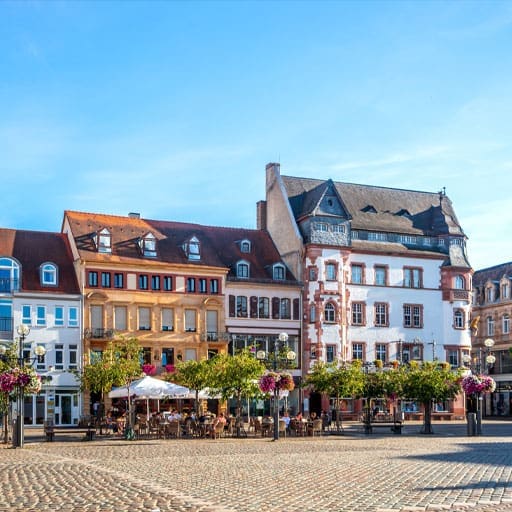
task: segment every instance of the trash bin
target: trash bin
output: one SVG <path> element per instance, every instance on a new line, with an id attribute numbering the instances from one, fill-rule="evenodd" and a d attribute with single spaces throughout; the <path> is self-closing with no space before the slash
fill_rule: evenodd
<path id="1" fill-rule="evenodd" d="M 470 436 L 476 436 L 477 434 L 477 430 L 476 413 L 467 413 L 467 435 Z"/>

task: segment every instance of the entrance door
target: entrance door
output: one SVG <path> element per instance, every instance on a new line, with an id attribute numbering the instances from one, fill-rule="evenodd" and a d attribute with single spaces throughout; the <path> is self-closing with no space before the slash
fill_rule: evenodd
<path id="1" fill-rule="evenodd" d="M 74 402 L 76 395 L 60 393 L 55 395 L 55 424 L 64 426 L 71 425 L 75 423 L 73 420 L 76 415 L 75 406 Z"/>

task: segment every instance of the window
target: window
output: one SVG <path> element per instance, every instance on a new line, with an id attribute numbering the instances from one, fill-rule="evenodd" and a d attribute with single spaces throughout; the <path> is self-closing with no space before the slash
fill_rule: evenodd
<path id="1" fill-rule="evenodd" d="M 335 321 L 335 314 L 336 312 L 335 307 L 332 303 L 328 303 L 325 305 L 324 314 L 324 321 L 327 323 L 334 323 Z"/>
<path id="2" fill-rule="evenodd" d="M 78 308 L 76 307 L 70 307 L 68 310 L 68 327 L 78 327 Z"/>
<path id="3" fill-rule="evenodd" d="M 98 252 L 103 253 L 111 253 L 111 235 L 108 229 L 104 228 L 98 234 L 96 238 L 96 243 Z"/>
<path id="4" fill-rule="evenodd" d="M 464 329 L 464 313 L 462 310 L 458 309 L 454 311 L 454 328 L 457 329 Z"/>
<path id="5" fill-rule="evenodd" d="M 57 326 L 64 326 L 64 307 L 62 306 L 55 306 L 55 309 L 54 314 L 55 312 L 54 325 Z"/>
<path id="6" fill-rule="evenodd" d="M 240 248 L 241 252 L 246 253 L 250 253 L 251 251 L 251 242 L 248 240 L 242 240 L 240 243 Z"/>
<path id="7" fill-rule="evenodd" d="M 140 274 L 142 275 L 139 275 L 139 289 L 143 290 L 147 290 L 148 288 L 148 276 L 144 274 Z"/>
<path id="8" fill-rule="evenodd" d="M 504 314 L 502 320 L 502 328 L 503 334 L 509 334 L 510 332 L 510 318 L 508 314 Z"/>
<path id="9" fill-rule="evenodd" d="M 127 310 L 126 306 L 114 306 L 114 330 L 120 331 L 127 330 Z"/>
<path id="10" fill-rule="evenodd" d="M 358 264 L 355 264 L 351 265 L 351 283 L 354 284 L 362 284 L 363 282 L 363 266 Z"/>
<path id="11" fill-rule="evenodd" d="M 36 325 L 39 326 L 45 326 L 46 324 L 46 307 L 40 305 L 36 307 Z"/>
<path id="12" fill-rule="evenodd" d="M 236 273 L 237 277 L 242 278 L 248 278 L 249 276 L 249 264 L 246 262 L 239 262 L 238 264 L 237 262 Z"/>
<path id="13" fill-rule="evenodd" d="M 363 360 L 364 354 L 363 344 L 361 343 L 352 343 L 352 359 L 355 360 Z"/>
<path id="14" fill-rule="evenodd" d="M 420 305 L 404 304 L 403 309 L 403 321 L 404 327 L 413 328 L 421 328 L 423 325 L 423 307 Z"/>
<path id="15" fill-rule="evenodd" d="M 188 332 L 196 332 L 196 311 L 192 309 L 185 309 L 185 331 Z"/>
<path id="16" fill-rule="evenodd" d="M 90 271 L 89 274 L 88 283 L 90 287 L 97 287 L 98 285 L 98 272 L 94 271 Z"/>
<path id="17" fill-rule="evenodd" d="M 486 290 L 486 301 L 488 302 L 492 302 L 493 300 L 493 289 L 492 287 L 488 287 Z"/>
<path id="18" fill-rule="evenodd" d="M 199 260 L 201 259 L 200 248 L 200 243 L 198 239 L 194 236 L 184 245 L 184 249 L 189 260 Z"/>
<path id="19" fill-rule="evenodd" d="M 157 275 L 153 275 L 151 278 L 151 289 L 156 291 L 160 290 L 160 284 L 161 280 L 160 276 Z"/>
<path id="20" fill-rule="evenodd" d="M 258 317 L 261 318 L 269 318 L 270 314 L 270 305 L 269 298 L 265 297 L 259 297 L 258 300 Z"/>
<path id="21" fill-rule="evenodd" d="M 156 239 L 154 235 L 150 232 L 145 235 L 146 236 L 139 240 L 139 245 L 142 252 L 143 256 L 148 257 L 157 257 L 156 246 Z"/>
<path id="22" fill-rule="evenodd" d="M 64 368 L 64 345 L 62 344 L 56 344 L 55 347 L 55 369 L 58 370 L 63 370 Z"/>
<path id="23" fill-rule="evenodd" d="M 0 258 L 0 292 L 5 292 L 9 293 L 13 291 L 17 291 L 19 288 L 19 266 L 16 262 L 11 259 L 7 258 Z"/>
<path id="24" fill-rule="evenodd" d="M 311 323 L 315 323 L 316 321 L 316 307 L 313 303 L 310 307 L 309 314 L 309 322 Z"/>
<path id="25" fill-rule="evenodd" d="M 494 319 L 490 316 L 488 316 L 487 319 L 487 335 L 489 336 L 493 336 L 494 334 Z"/>
<path id="26" fill-rule="evenodd" d="M 332 263 L 327 263 L 326 266 L 326 280 L 336 280 L 337 269 L 336 264 Z"/>
<path id="27" fill-rule="evenodd" d="M 386 364 L 387 356 L 387 348 L 386 344 L 378 343 L 375 345 L 375 349 L 376 359 L 381 361 Z"/>
<path id="28" fill-rule="evenodd" d="M 508 299 L 509 297 L 509 287 L 508 283 L 503 283 L 501 287 L 501 298 L 504 299 Z"/>
<path id="29" fill-rule="evenodd" d="M 336 349 L 335 345 L 326 345 L 326 362 L 328 363 L 332 363 L 335 359 L 336 352 L 335 349 Z"/>
<path id="30" fill-rule="evenodd" d="M 105 288 L 110 288 L 111 286 L 111 274 L 108 272 L 102 272 L 101 275 L 101 286 Z"/>
<path id="31" fill-rule="evenodd" d="M 465 280 L 463 276 L 459 275 L 456 275 L 454 279 L 454 288 L 460 290 L 464 290 L 465 288 Z"/>
<path id="32" fill-rule="evenodd" d="M 385 303 L 375 303 L 375 327 L 387 327 L 389 322 L 388 321 L 388 305 Z"/>
<path id="33" fill-rule="evenodd" d="M 316 267 L 309 267 L 309 280 L 312 281 L 316 281 L 317 279 L 317 271 Z"/>
<path id="34" fill-rule="evenodd" d="M 403 269 L 404 279 L 404 287 L 413 288 L 422 288 L 422 269 L 418 268 L 407 268 L 407 267 Z"/>
<path id="35" fill-rule="evenodd" d="M 41 266 L 41 284 L 44 286 L 57 286 L 57 267 L 53 264 L 47 263 Z"/>
<path id="36" fill-rule="evenodd" d="M 242 317 L 246 318 L 247 316 L 247 297 L 243 296 L 237 296 L 236 299 L 236 316 L 238 317 Z"/>
<path id="37" fill-rule="evenodd" d="M 115 273 L 114 276 L 114 288 L 123 288 L 124 286 L 124 275 L 121 273 Z"/>
<path id="38" fill-rule="evenodd" d="M 161 330 L 164 331 L 173 331 L 174 329 L 174 309 L 170 308 L 162 308 L 161 313 Z"/>
<path id="39" fill-rule="evenodd" d="M 275 264 L 273 268 L 273 279 L 276 280 L 284 280 L 285 278 L 285 269 L 284 265 L 280 264 Z"/>
<path id="40" fill-rule="evenodd" d="M 385 286 L 387 283 L 387 270 L 385 266 L 376 266 L 375 269 L 375 285 L 380 286 Z"/>
<path id="41" fill-rule="evenodd" d="M 207 279 L 203 278 L 198 279 L 198 283 L 199 293 L 207 293 Z"/>
<path id="42" fill-rule="evenodd" d="M 69 369 L 72 370 L 76 370 L 78 367 L 78 346 L 75 344 L 71 344 L 69 347 Z"/>
<path id="43" fill-rule="evenodd" d="M 210 293 L 213 294 L 218 294 L 219 292 L 219 283 L 218 279 L 211 279 L 210 282 Z"/>
<path id="44" fill-rule="evenodd" d="M 206 315 L 206 321 L 207 337 L 208 341 L 218 341 L 218 312 L 215 310 L 207 310 Z"/>
<path id="45" fill-rule="evenodd" d="M 447 362 L 449 362 L 452 367 L 458 367 L 459 365 L 459 357 L 458 350 L 453 349 L 449 349 L 448 351 L 447 349 Z"/>
<path id="46" fill-rule="evenodd" d="M 22 308 L 22 323 L 27 325 L 31 325 L 31 306 L 29 305 L 23 305 Z"/>
<path id="47" fill-rule="evenodd" d="M 46 357 L 46 352 L 45 354 L 36 356 L 36 369 L 40 370 L 44 370 L 46 367 L 46 361 L 45 363 Z M 44 344 L 38 343 L 36 347 L 41 347 L 45 349 L 45 353 L 47 349 Z"/>
<path id="48" fill-rule="evenodd" d="M 280 318 L 283 319 L 291 319 L 291 303 L 290 299 L 286 298 L 282 298 L 280 302 Z"/>
<path id="49" fill-rule="evenodd" d="M 166 291 L 172 291 L 173 287 L 172 282 L 172 276 L 164 276 L 163 279 L 163 290 Z"/>
<path id="50" fill-rule="evenodd" d="M 361 302 L 353 302 L 352 305 L 352 325 L 365 325 L 365 303 Z"/>
<path id="51" fill-rule="evenodd" d="M 194 293 L 196 290 L 196 283 L 195 278 L 189 278 L 191 277 L 187 278 L 187 292 Z"/>
<path id="52" fill-rule="evenodd" d="M 332 232 L 337 233 L 345 233 L 345 226 L 342 224 L 335 224 L 331 226 L 331 228 Z"/>
<path id="53" fill-rule="evenodd" d="M 329 231 L 329 227 L 328 224 L 324 223 L 317 222 L 316 224 L 315 222 L 315 229 L 318 231 L 328 232 Z"/>
<path id="54" fill-rule="evenodd" d="M 151 309 L 148 307 L 139 307 L 138 310 L 138 330 L 151 330 Z"/>

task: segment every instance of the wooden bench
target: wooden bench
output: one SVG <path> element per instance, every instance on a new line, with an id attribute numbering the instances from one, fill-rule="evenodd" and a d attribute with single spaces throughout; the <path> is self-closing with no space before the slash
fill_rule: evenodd
<path id="1" fill-rule="evenodd" d="M 93 426 L 89 426 L 85 428 L 73 427 L 57 427 L 53 424 L 45 422 L 44 427 L 44 431 L 46 438 L 46 442 L 53 442 L 56 434 L 61 434 L 65 433 L 70 434 L 84 434 L 86 440 L 91 441 L 93 440 L 96 433 L 96 428 Z"/>

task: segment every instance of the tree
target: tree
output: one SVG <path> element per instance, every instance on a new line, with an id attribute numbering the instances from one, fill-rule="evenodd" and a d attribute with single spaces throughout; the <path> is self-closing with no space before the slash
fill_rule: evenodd
<path id="1" fill-rule="evenodd" d="M 182 361 L 178 363 L 173 374 L 164 376 L 164 379 L 169 380 L 172 378 L 177 383 L 187 387 L 195 392 L 195 409 L 197 415 L 198 411 L 198 399 L 199 391 L 210 385 L 211 377 L 212 365 L 208 359 L 203 359 L 199 361 L 195 360 Z"/>
<path id="2" fill-rule="evenodd" d="M 423 404 L 424 410 L 423 426 L 421 432 L 424 434 L 433 434 L 432 425 L 432 401 L 443 401 L 448 399 L 452 399 L 461 391 L 460 382 L 461 374 L 460 370 L 452 371 L 449 363 L 430 362 L 426 361 L 420 364 L 415 361 L 411 361 L 404 373 L 403 390 L 404 397 L 416 400 Z"/>
<path id="3" fill-rule="evenodd" d="M 220 395 L 225 400 L 234 397 L 236 400 L 236 424 L 239 425 L 241 413 L 241 402 L 243 396 L 248 398 L 256 396 L 260 394 L 257 383 L 257 379 L 262 375 L 265 370 L 264 365 L 258 360 L 254 356 L 247 348 L 234 355 L 224 354 L 217 355 L 211 360 L 212 367 L 212 371 L 210 384 L 213 392 Z"/>
<path id="4" fill-rule="evenodd" d="M 341 427 L 340 398 L 347 397 L 359 396 L 363 393 L 364 380 L 360 362 L 356 361 L 352 363 L 340 363 L 336 362 L 330 363 L 319 362 L 315 364 L 305 380 L 305 384 L 311 387 L 314 391 L 327 394 L 329 396 L 335 396 L 335 416 L 336 428 L 339 433 Z"/>
<path id="5" fill-rule="evenodd" d="M 109 342 L 106 350 L 99 357 L 95 357 L 90 363 L 84 366 L 82 373 L 80 377 L 82 389 L 86 389 L 91 392 L 99 393 L 101 397 L 101 410 L 104 411 L 104 406 L 105 394 L 112 389 L 113 386 L 123 386 L 127 387 L 128 405 L 127 435 L 129 438 L 132 425 L 132 414 L 131 401 L 128 390 L 131 383 L 142 375 L 141 362 L 142 348 L 135 337 L 129 337 L 121 336 Z"/>

